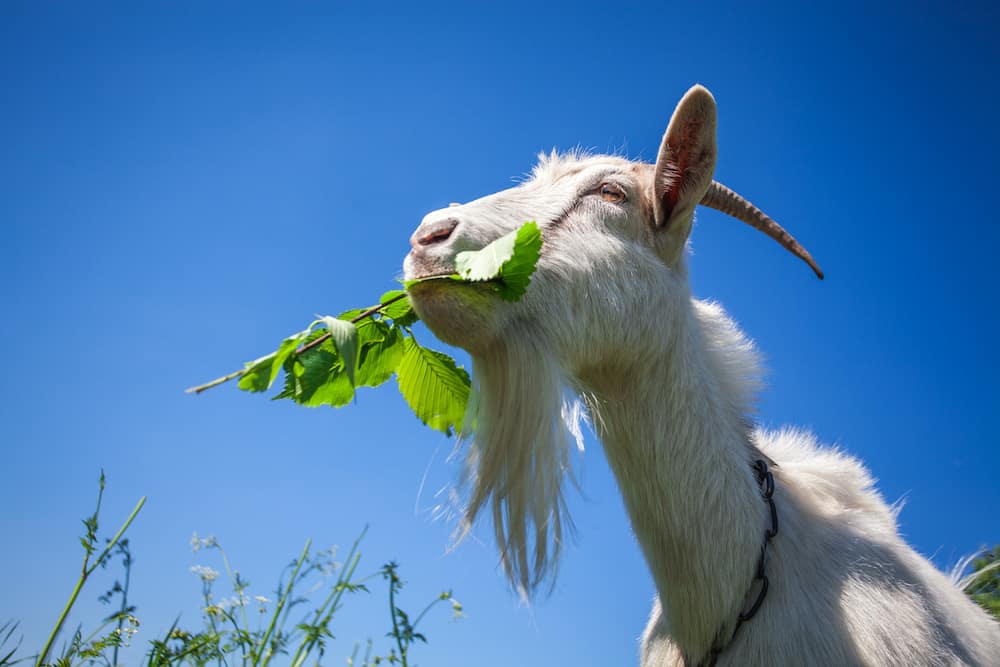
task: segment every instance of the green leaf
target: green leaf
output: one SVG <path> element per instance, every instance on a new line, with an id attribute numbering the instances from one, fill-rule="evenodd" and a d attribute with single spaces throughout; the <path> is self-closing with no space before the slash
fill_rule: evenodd
<path id="1" fill-rule="evenodd" d="M 404 290 L 393 290 L 385 293 L 381 296 L 379 302 L 384 303 L 392 299 L 399 299 L 380 309 L 380 313 L 385 317 L 392 319 L 397 326 L 406 328 L 412 326 L 419 318 L 413 309 L 409 298 Z"/>
<path id="2" fill-rule="evenodd" d="M 456 365 L 452 357 L 423 347 L 407 336 L 404 340 L 404 350 L 397 371 L 399 389 L 416 416 L 425 424 L 448 435 L 461 428 L 470 391 L 470 380 L 467 372 Z"/>
<path id="3" fill-rule="evenodd" d="M 263 392 L 270 388 L 287 358 L 292 355 L 309 332 L 308 330 L 288 337 L 283 340 L 276 352 L 245 364 L 248 370 L 239 380 L 239 388 L 251 392 Z"/>
<path id="4" fill-rule="evenodd" d="M 473 282 L 479 282 L 492 280 L 498 277 L 504 264 L 513 257 L 518 230 L 500 237 L 478 251 L 466 251 L 458 253 L 455 258 L 455 270 L 462 280 Z"/>
<path id="5" fill-rule="evenodd" d="M 332 366 L 327 372 L 324 382 L 311 391 L 305 390 L 298 402 L 303 405 L 310 407 L 315 407 L 323 405 L 328 405 L 334 407 L 339 407 L 349 404 L 354 397 L 355 388 L 341 366 Z M 309 376 L 308 368 L 304 375 Z M 309 386 L 307 382 L 303 380 L 303 384 Z"/>
<path id="6" fill-rule="evenodd" d="M 379 302 L 384 303 L 390 300 L 405 295 L 397 301 L 379 310 L 383 315 L 392 319 L 400 326 L 409 326 L 417 320 L 417 317 L 408 298 L 403 290 L 393 290 L 385 293 L 381 296 Z"/>
<path id="7" fill-rule="evenodd" d="M 356 326 L 348 321 L 330 316 L 319 317 L 331 334 L 331 339 L 341 358 L 343 366 L 348 378 L 353 386 L 354 376 L 358 358 L 358 331 Z"/>
<path id="8" fill-rule="evenodd" d="M 360 345 L 359 363 L 355 379 L 355 386 L 378 386 L 391 378 L 403 356 L 403 337 L 398 327 L 389 325 L 381 321 L 369 320 L 358 325 Z"/>
<path id="9" fill-rule="evenodd" d="M 276 353 L 272 353 L 245 364 L 246 370 L 244 374 L 240 377 L 238 385 L 241 390 L 253 392 L 262 392 L 268 389 L 273 366 Z"/>
<path id="10" fill-rule="evenodd" d="M 408 313 L 398 318 L 394 318 L 394 323 L 398 326 L 404 328 L 408 328 L 410 327 L 419 320 L 419 316 L 411 309 Z"/>
<path id="11" fill-rule="evenodd" d="M 338 319 L 346 321 L 351 321 L 365 311 L 366 309 L 358 308 L 342 312 L 337 316 L 337 320 Z"/>
<path id="12" fill-rule="evenodd" d="M 268 389 L 272 385 L 280 369 L 287 359 L 294 353 L 308 333 L 307 331 L 285 339 L 279 348 L 275 356 L 268 382 Z"/>
<path id="13" fill-rule="evenodd" d="M 331 340 L 326 340 L 318 347 L 297 356 L 288 358 L 284 366 L 286 372 L 285 387 L 274 399 L 289 398 L 302 405 L 313 407 L 324 405 L 338 407 L 348 404 L 354 396 L 354 386 L 346 374 L 343 362 Z"/>
<path id="14" fill-rule="evenodd" d="M 517 230 L 514 245 L 514 250 L 511 256 L 500 268 L 499 275 L 500 279 L 499 290 L 501 298 L 508 301 L 518 301 L 526 291 L 539 259 L 542 244 L 542 240 L 539 228 L 535 222 L 528 222 Z"/>
<path id="15" fill-rule="evenodd" d="M 393 319 L 403 315 L 410 310 L 410 306 L 408 298 L 404 290 L 391 290 L 383 293 L 379 300 L 379 304 L 384 304 L 394 298 L 399 300 L 380 308 L 380 312 Z"/>

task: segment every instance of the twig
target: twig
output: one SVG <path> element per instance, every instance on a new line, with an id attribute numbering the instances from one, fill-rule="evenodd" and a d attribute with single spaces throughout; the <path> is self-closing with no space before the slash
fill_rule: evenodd
<path id="1" fill-rule="evenodd" d="M 242 369 L 216 379 L 208 383 L 198 386 L 186 389 L 184 393 L 192 393 L 199 394 L 206 390 L 242 376 L 246 373 L 246 369 Z"/>
<path id="2" fill-rule="evenodd" d="M 186 389 L 185 393 L 199 394 L 206 390 L 245 375 L 249 369 L 245 368 L 226 375 L 204 384 Z M 406 297 L 406 291 L 383 302 L 369 308 L 350 320 L 350 323 L 355 324 L 366 318 L 378 313 L 381 309 Z M 317 347 L 330 338 L 331 334 L 328 332 L 311 341 L 295 351 L 294 355 L 297 356 Z"/>

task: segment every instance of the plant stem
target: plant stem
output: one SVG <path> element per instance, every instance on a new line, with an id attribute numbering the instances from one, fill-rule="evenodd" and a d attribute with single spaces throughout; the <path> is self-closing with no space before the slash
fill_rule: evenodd
<path id="1" fill-rule="evenodd" d="M 221 377 L 207 383 L 186 389 L 185 393 L 199 394 L 206 390 L 245 375 L 248 369 L 244 368 Z M 350 323 L 355 324 L 366 318 L 378 313 L 381 309 L 405 298 L 408 295 L 404 292 L 387 300 L 369 308 L 350 320 Z M 298 356 L 320 345 L 331 337 L 331 333 L 326 333 L 298 349 L 294 354 Z"/>
<path id="2" fill-rule="evenodd" d="M 122 600 L 119 611 L 117 627 L 120 634 L 123 627 L 126 613 L 128 609 L 128 592 L 130 584 L 131 556 L 127 540 L 122 545 L 124 552 L 125 581 L 122 592 Z M 118 667 L 119 646 L 116 644 L 114 647 L 112 661 L 112 667 Z"/>
<path id="3" fill-rule="evenodd" d="M 347 555 L 339 577 L 328 596 L 319 608 L 315 610 L 313 627 L 327 627 L 351 579 L 360 559 L 360 553 L 356 553 L 360 542 L 368 530 L 367 525 L 354 543 Z M 314 638 L 301 643 L 291 662 L 291 667 L 299 667 L 308 657 L 318 640 Z"/>
<path id="4" fill-rule="evenodd" d="M 146 496 L 143 496 L 127 519 L 94 563 L 88 569 L 86 557 L 84 561 L 84 568 L 74 589 L 56 624 L 46 642 L 43 649 L 39 654 L 36 663 L 36 667 L 42 666 L 53 644 L 87 579 L 100 564 L 119 540 L 130 525 L 146 502 Z"/>
<path id="5" fill-rule="evenodd" d="M 414 631 L 418 626 L 423 617 L 434 607 L 441 602 L 443 602 L 445 599 L 450 599 L 450 596 L 446 598 L 439 596 L 433 600 L 420 612 L 412 624 Z"/>
<path id="6" fill-rule="evenodd" d="M 264 653 L 264 660 L 260 664 L 264 667 L 269 664 L 272 655 L 267 652 L 267 644 L 274 630 L 275 625 L 286 603 L 296 579 L 298 573 L 306 559 L 311 545 L 311 538 L 308 539 L 302 552 L 296 563 L 295 567 L 290 577 L 288 585 L 278 601 L 276 609 L 268 628 L 263 637 L 260 643 L 260 648 Z M 260 660 L 260 654 L 254 664 Z"/>
<path id="7" fill-rule="evenodd" d="M 389 580 L 390 584 L 389 601 L 393 631 L 393 635 L 396 640 L 397 646 L 400 652 L 400 658 L 402 667 L 407 667 L 406 651 L 403 646 L 402 639 L 399 632 L 396 614 L 396 608 L 394 604 L 394 595 L 396 587 L 396 574 L 394 569 L 390 569 L 390 576 Z"/>
<path id="8" fill-rule="evenodd" d="M 236 578 L 225 551 L 220 544 L 216 546 L 220 553 L 230 582 L 241 603 L 240 606 L 241 615 L 245 631 L 249 634 L 250 630 L 247 620 L 245 606 L 243 603 L 244 599 L 243 588 L 239 588 Z"/>

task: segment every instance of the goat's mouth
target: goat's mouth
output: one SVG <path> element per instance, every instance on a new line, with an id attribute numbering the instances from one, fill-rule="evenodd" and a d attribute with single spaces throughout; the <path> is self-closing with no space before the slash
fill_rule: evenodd
<path id="1" fill-rule="evenodd" d="M 414 284 L 422 284 L 426 281 L 433 281 L 437 279 L 448 279 L 456 275 L 455 270 L 450 271 L 430 272 L 428 273 L 415 275 L 407 278 L 407 282 L 416 281 Z"/>
<path id="2" fill-rule="evenodd" d="M 484 351 L 492 342 L 496 328 L 497 298 L 494 289 L 487 283 L 473 283 L 453 279 L 454 273 L 431 272 L 412 279 L 407 281 L 407 291 L 412 305 L 418 316 L 439 339 L 448 344 L 464 348 L 469 352 Z"/>
<path id="3" fill-rule="evenodd" d="M 405 282 L 407 291 L 419 299 L 424 295 L 436 292 L 475 292 L 492 293 L 491 285 L 488 281 L 478 282 L 471 282 L 460 279 L 455 271 L 432 273 L 409 278 Z"/>
<path id="4" fill-rule="evenodd" d="M 413 250 L 406 257 L 403 263 L 404 280 L 409 283 L 411 281 L 428 281 L 445 277 L 455 273 L 454 260 L 444 256 L 434 256 L 424 252 Z"/>

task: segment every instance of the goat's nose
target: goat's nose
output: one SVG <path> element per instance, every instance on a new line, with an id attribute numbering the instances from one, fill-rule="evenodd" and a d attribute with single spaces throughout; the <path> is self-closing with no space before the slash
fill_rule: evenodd
<path id="1" fill-rule="evenodd" d="M 410 242 L 413 248 L 420 246 L 430 246 L 447 240 L 460 222 L 455 218 L 446 218 L 446 219 L 429 222 L 421 224 L 416 231 L 411 237 Z"/>

